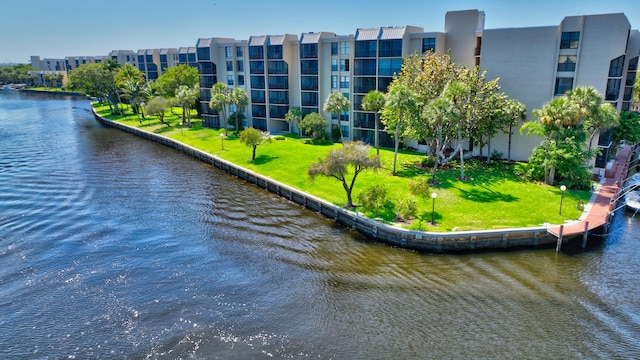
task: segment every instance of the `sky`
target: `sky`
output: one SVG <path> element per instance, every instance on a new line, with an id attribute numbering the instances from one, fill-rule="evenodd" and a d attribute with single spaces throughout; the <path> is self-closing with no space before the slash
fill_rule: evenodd
<path id="1" fill-rule="evenodd" d="M 486 12 L 485 29 L 558 25 L 565 16 L 613 13 L 625 12 L 633 29 L 640 29 L 640 6 L 636 0 L 386 0 L 135 0 L 0 0 L 0 63 L 28 63 L 32 54 L 45 58 L 63 58 L 67 56 L 90 56 L 107 55 L 112 50 L 130 50 L 195 46 L 198 38 L 219 37 L 245 40 L 254 35 L 276 35 L 326 31 L 341 35 L 354 34 L 357 28 L 411 25 L 421 27 L 427 32 L 443 31 L 445 14 L 449 11 L 476 9 Z"/>

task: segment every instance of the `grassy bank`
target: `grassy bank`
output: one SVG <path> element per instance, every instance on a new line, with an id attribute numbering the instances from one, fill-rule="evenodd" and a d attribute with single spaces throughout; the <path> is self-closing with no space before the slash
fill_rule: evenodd
<path id="1" fill-rule="evenodd" d="M 439 185 L 430 187 L 428 193 L 437 192 L 434 214 L 437 226 L 433 227 L 428 224 L 431 220 L 433 203 L 431 198 L 416 197 L 418 205 L 418 216 L 408 227 L 415 229 L 442 231 L 488 229 L 534 226 L 550 223 L 558 224 L 568 220 L 577 219 L 582 212 L 578 207 L 579 201 L 586 203 L 591 195 L 589 191 L 567 190 L 564 196 L 562 214 L 559 215 L 561 191 L 556 187 L 519 181 L 514 174 L 514 166 L 496 162 L 491 166 L 486 166 L 480 161 L 468 161 L 465 171 L 471 181 L 458 181 L 459 167 L 455 164 L 438 172 Z M 107 118 L 172 138 L 324 199 L 335 204 L 342 205 L 346 203 L 346 195 L 340 183 L 334 179 L 318 178 L 312 181 L 307 175 L 308 166 L 320 157 L 324 157 L 330 149 L 341 145 L 311 145 L 293 135 L 288 135 L 282 140 L 276 140 L 258 147 L 256 161 L 251 161 L 251 148 L 244 145 L 234 135 L 221 139 L 217 130 L 201 128 L 199 121 L 193 121 L 192 128 L 180 128 L 180 108 L 164 117 L 171 126 L 160 123 L 154 116 L 141 119 L 134 115 L 114 117 L 110 115 L 108 106 L 94 106 L 99 114 Z M 380 149 L 382 169 L 362 173 L 358 178 L 354 192 L 354 200 L 358 193 L 373 185 L 382 183 L 386 186 L 389 200 L 393 203 L 412 196 L 409 192 L 409 182 L 426 181 L 430 176 L 430 170 L 419 166 L 424 154 L 404 151 L 398 155 L 398 176 L 391 176 L 393 150 Z M 357 209 L 372 217 L 377 217 L 389 222 L 394 222 L 394 206 L 390 205 L 376 213 L 368 213 L 363 209 Z"/>

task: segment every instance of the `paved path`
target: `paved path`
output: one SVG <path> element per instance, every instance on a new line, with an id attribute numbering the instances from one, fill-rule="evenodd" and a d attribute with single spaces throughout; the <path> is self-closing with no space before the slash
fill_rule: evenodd
<path id="1" fill-rule="evenodd" d="M 597 189 L 590 201 L 585 208 L 585 212 L 578 221 L 565 224 L 562 233 L 562 237 L 569 236 L 579 235 L 606 224 L 608 219 L 608 215 L 613 209 L 620 185 L 624 180 L 629 164 L 632 148 L 631 146 L 625 145 L 618 151 L 612 168 L 606 171 L 604 180 Z M 552 225 L 547 230 L 556 237 L 560 236 L 561 225 Z"/>

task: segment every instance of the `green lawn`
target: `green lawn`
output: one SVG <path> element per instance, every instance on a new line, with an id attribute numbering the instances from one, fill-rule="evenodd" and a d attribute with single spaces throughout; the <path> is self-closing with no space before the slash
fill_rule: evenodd
<path id="1" fill-rule="evenodd" d="M 579 217 L 578 201 L 587 203 L 591 195 L 589 191 L 567 190 L 564 196 L 562 214 L 559 215 L 561 192 L 557 187 L 519 181 L 513 174 L 513 167 L 518 165 L 505 165 L 497 161 L 491 166 L 486 166 L 480 161 L 467 161 L 465 169 L 468 181 L 458 181 L 459 167 L 456 162 L 448 169 L 438 171 L 439 185 L 430 187 L 429 192 L 437 193 L 434 213 L 437 226 L 430 226 L 432 211 L 432 199 L 418 197 L 418 216 L 408 227 L 414 229 L 441 231 L 491 229 L 542 225 L 546 223 L 559 224 Z M 115 117 L 110 116 L 108 106 L 95 106 L 98 113 L 105 117 L 152 132 L 164 135 L 200 149 L 341 206 L 346 203 L 346 196 L 341 184 L 334 179 L 318 178 L 312 181 L 307 175 L 308 166 L 319 158 L 325 156 L 330 149 L 340 147 L 340 144 L 326 145 L 310 145 L 293 135 L 288 135 L 285 140 L 274 140 L 270 143 L 258 147 L 255 161 L 251 162 L 251 148 L 243 144 L 233 135 L 224 138 L 224 146 L 217 130 L 201 128 L 199 120 L 192 121 L 193 128 L 180 128 L 180 109 L 174 109 L 177 115 L 169 114 L 164 118 L 172 127 L 161 124 L 154 116 L 139 120 L 135 115 Z M 424 155 L 419 153 L 403 151 L 398 155 L 398 176 L 392 176 L 393 150 L 381 149 L 381 168 L 376 171 L 368 171 L 359 175 L 354 191 L 354 201 L 357 202 L 357 193 L 373 185 L 383 183 L 387 187 L 388 197 L 392 203 L 411 196 L 409 192 L 409 181 L 424 181 L 430 178 L 430 169 L 422 169 L 419 165 Z M 370 217 L 378 217 L 389 222 L 394 221 L 394 212 L 391 205 L 374 215 L 358 208 Z"/>

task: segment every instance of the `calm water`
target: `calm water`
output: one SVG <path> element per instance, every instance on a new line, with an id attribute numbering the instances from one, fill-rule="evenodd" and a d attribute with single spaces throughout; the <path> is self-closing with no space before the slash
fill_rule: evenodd
<path id="1" fill-rule="evenodd" d="M 99 125 L 92 117 L 86 100 L 0 92 L 0 359 L 123 358 L 291 359 L 544 358 L 640 358 L 640 219 L 616 214 L 612 236 L 591 251 L 556 255 L 553 249 L 464 255 L 429 255 L 378 245 L 319 216 L 170 149 Z"/>

